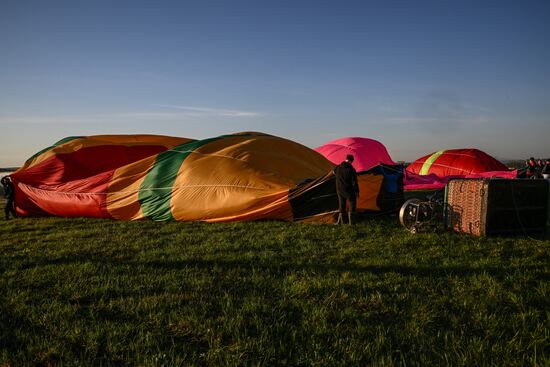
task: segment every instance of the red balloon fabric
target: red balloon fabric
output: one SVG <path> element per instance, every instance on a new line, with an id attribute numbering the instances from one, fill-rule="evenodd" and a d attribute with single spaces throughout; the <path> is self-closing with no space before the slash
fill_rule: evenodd
<path id="1" fill-rule="evenodd" d="M 354 156 L 353 167 L 359 172 L 368 170 L 380 164 L 396 165 L 396 164 L 391 158 L 385 146 L 378 141 L 373 139 L 360 137 L 346 137 L 329 142 L 315 149 L 318 152 L 324 156 L 330 161 L 335 164 L 339 164 L 346 159 L 346 155 L 350 154 Z"/>
<path id="2" fill-rule="evenodd" d="M 508 171 L 507 167 L 499 161 L 486 153 L 477 149 L 470 148 L 468 149 L 460 149 L 444 150 L 432 153 L 416 160 L 407 167 L 408 172 L 421 175 L 435 174 L 439 177 L 473 175 L 493 171 Z"/>
<path id="3" fill-rule="evenodd" d="M 406 171 L 403 182 L 405 191 L 426 190 L 436 190 L 443 189 L 450 180 L 456 178 L 500 178 L 513 179 L 517 178 L 517 170 L 510 171 L 492 171 L 467 175 L 462 175 L 439 177 L 435 174 L 421 175 L 416 174 Z"/>

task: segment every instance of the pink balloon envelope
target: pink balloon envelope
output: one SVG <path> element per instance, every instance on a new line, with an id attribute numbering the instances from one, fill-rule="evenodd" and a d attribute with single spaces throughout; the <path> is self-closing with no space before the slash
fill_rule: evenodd
<path id="1" fill-rule="evenodd" d="M 339 164 L 346 159 L 346 155 L 350 154 L 354 156 L 353 165 L 357 172 L 365 171 L 380 164 L 385 164 L 394 165 L 395 163 L 391 158 L 385 146 L 378 141 L 373 139 L 360 137 L 346 137 L 329 142 L 315 149 L 318 152 L 324 156 L 330 161 L 335 164 Z"/>

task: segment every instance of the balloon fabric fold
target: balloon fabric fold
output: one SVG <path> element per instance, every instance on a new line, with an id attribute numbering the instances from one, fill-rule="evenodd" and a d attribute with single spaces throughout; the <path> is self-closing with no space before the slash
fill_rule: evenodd
<path id="1" fill-rule="evenodd" d="M 16 205 L 18 213 L 23 216 L 93 217 L 126 220 L 150 219 L 157 221 L 205 221 L 209 222 L 271 220 L 332 222 L 338 206 L 334 190 L 333 163 L 315 151 L 290 140 L 262 133 L 246 132 L 200 140 L 156 135 L 115 135 L 79 136 L 66 138 L 32 156 L 18 171 L 11 175 L 16 189 Z M 361 175 L 362 195 L 359 210 L 378 211 L 377 200 L 382 188 L 383 176 L 375 174 Z"/>

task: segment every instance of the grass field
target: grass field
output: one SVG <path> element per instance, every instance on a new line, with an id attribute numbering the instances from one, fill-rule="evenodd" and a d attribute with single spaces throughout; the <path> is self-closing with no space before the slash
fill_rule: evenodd
<path id="1" fill-rule="evenodd" d="M 43 365 L 212 365 L 270 365 L 476 366 L 550 366 L 550 237 L 481 239 L 450 233 L 411 235 L 398 226 L 395 218 L 370 220 L 353 227 L 267 222 L 225 224 L 132 222 L 89 219 L 35 218 L 0 222 L 0 366 Z"/>

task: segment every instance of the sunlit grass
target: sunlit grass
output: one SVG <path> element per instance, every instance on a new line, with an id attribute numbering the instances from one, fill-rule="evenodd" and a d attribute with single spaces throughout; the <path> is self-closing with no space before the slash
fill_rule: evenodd
<path id="1" fill-rule="evenodd" d="M 0 365 L 216 365 L 419 365 L 501 365 L 512 366 L 550 364 L 550 237 L 478 238 L 450 233 L 411 235 L 398 226 L 396 218 L 364 221 L 355 227 L 267 222 L 226 224 L 133 222 L 87 219 L 38 218 L 10 220 L 0 225 Z"/>

